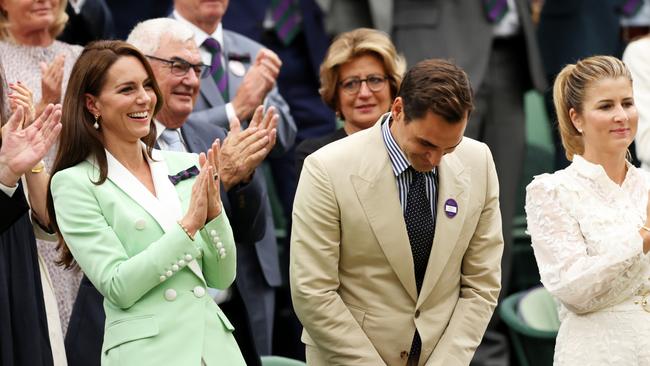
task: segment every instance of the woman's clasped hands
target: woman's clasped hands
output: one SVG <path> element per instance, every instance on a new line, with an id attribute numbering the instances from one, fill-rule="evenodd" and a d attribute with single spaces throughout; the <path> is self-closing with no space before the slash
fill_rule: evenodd
<path id="1" fill-rule="evenodd" d="M 192 236 L 208 222 L 220 215 L 222 208 L 220 196 L 219 162 L 220 152 L 220 142 L 217 138 L 207 153 L 200 153 L 199 158 L 200 172 L 195 181 L 192 190 L 190 202 L 187 213 L 183 218 L 180 223 Z"/>

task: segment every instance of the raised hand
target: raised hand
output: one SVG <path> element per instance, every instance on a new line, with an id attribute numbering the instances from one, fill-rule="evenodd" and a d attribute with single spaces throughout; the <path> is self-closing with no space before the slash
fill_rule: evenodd
<path id="1" fill-rule="evenodd" d="M 233 186 L 239 183 L 247 183 L 251 179 L 255 169 L 266 157 L 272 149 L 276 141 L 276 128 L 279 117 L 275 113 L 275 108 L 271 107 L 264 113 L 263 106 L 257 106 L 249 127 L 242 132 L 239 120 L 235 117 L 230 123 L 230 132 L 224 142 L 221 152 L 220 175 L 225 187 L 227 191 Z"/>
<path id="2" fill-rule="evenodd" d="M 241 131 L 241 125 L 238 119 L 234 118 L 230 123 L 230 131 L 222 145 L 220 151 L 219 174 L 227 192 L 234 186 L 247 179 L 252 173 L 247 160 L 250 154 L 250 147 L 257 141 L 264 138 L 266 134 L 264 130 L 260 130 L 256 127 L 250 127 L 245 130 Z"/>
<path id="3" fill-rule="evenodd" d="M 22 106 L 18 106 L 16 110 L 2 129 L 2 145 L 0 149 L 0 182 L 8 186 L 14 186 L 20 177 L 35 166 L 45 155 L 57 139 L 62 127 L 60 122 L 61 116 L 61 105 L 54 105 L 49 104 L 45 109 L 31 125 L 24 127 L 24 111 Z"/>
<path id="4" fill-rule="evenodd" d="M 33 95 L 31 90 L 25 85 L 19 81 L 16 83 L 10 83 L 9 85 L 10 91 L 8 96 L 9 98 L 11 112 L 14 114 L 18 106 L 22 106 L 24 114 L 25 121 L 24 126 L 27 127 L 34 120 L 35 116 L 35 110 L 33 102 Z"/>
<path id="5" fill-rule="evenodd" d="M 220 158 L 220 141 L 217 139 L 212 145 L 212 147 L 208 150 L 207 155 L 201 154 L 199 160 L 202 165 L 207 164 L 211 169 L 211 174 L 209 178 L 207 194 L 207 199 L 208 207 L 207 211 L 206 222 L 212 220 L 220 214 L 222 208 L 220 196 L 220 176 L 219 172 Z"/>
<path id="6" fill-rule="evenodd" d="M 58 54 L 49 66 L 43 62 L 40 63 L 41 75 L 41 92 L 42 96 L 35 111 L 38 113 L 49 103 L 60 103 L 62 95 L 62 87 L 63 75 L 65 60 L 65 54 Z"/>
<path id="7" fill-rule="evenodd" d="M 250 123 L 248 127 L 257 127 L 260 129 L 265 130 L 269 138 L 267 146 L 265 148 L 270 152 L 276 142 L 277 131 L 277 127 L 279 116 L 276 112 L 275 107 L 271 106 L 267 110 L 265 114 L 263 110 L 263 106 L 259 106 L 256 110 Z"/>
<path id="8" fill-rule="evenodd" d="M 206 161 L 205 153 L 200 153 L 199 160 L 201 167 L 200 172 L 195 181 L 192 190 L 190 201 L 187 212 L 180 222 L 181 226 L 187 230 L 193 237 L 197 231 L 205 225 L 208 209 L 208 203 L 206 199 L 209 184 L 212 177 L 212 167 Z"/>
<path id="9" fill-rule="evenodd" d="M 254 62 L 247 72 L 235 96 L 231 102 L 236 112 L 237 116 L 240 120 L 248 120 L 258 106 L 263 103 L 264 99 L 274 86 L 280 70 L 282 63 L 279 57 L 272 51 L 268 49 L 262 49 L 258 53 Z"/>

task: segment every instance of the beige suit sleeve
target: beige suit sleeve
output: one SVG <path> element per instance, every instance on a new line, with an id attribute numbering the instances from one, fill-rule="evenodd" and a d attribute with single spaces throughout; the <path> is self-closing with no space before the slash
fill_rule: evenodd
<path id="1" fill-rule="evenodd" d="M 500 266 L 503 248 L 501 217 L 499 206 L 499 187 L 494 163 L 489 149 L 485 146 L 485 200 L 479 220 L 464 256 L 461 269 L 461 279 L 460 296 L 447 327 L 429 359 L 426 365 L 430 366 L 437 365 L 451 366 L 469 364 L 495 309 L 500 290 L 501 272 Z"/>
<path id="2" fill-rule="evenodd" d="M 340 284 L 338 275 L 340 250 L 340 208 L 336 198 L 332 184 L 326 170 L 313 154 L 306 159 L 300 178 L 294 202 L 290 260 L 290 277 L 291 291 L 294 308 L 298 317 L 328 365 L 381 365 L 385 364 L 372 344 L 337 293 Z"/>

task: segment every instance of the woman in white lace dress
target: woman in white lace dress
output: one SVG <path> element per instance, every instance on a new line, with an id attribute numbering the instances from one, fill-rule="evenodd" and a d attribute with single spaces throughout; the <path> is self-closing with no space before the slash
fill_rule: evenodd
<path id="1" fill-rule="evenodd" d="M 650 365 L 650 261 L 646 254 L 650 248 L 650 222 L 648 218 L 648 195 L 650 180 L 646 173 L 630 164 L 625 157 L 637 130 L 638 114 L 634 104 L 631 75 L 622 61 L 608 56 L 594 56 L 565 67 L 557 77 L 554 87 L 554 98 L 561 135 L 567 158 L 573 162 L 569 167 L 551 174 L 539 175 L 527 188 L 526 207 L 528 226 L 542 281 L 546 289 L 559 300 L 561 324 L 556 343 L 554 365 Z"/>

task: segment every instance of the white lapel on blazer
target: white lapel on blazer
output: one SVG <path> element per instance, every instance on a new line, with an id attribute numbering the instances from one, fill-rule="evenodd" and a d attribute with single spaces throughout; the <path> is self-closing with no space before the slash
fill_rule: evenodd
<path id="1" fill-rule="evenodd" d="M 107 177 L 127 195 L 151 215 L 165 232 L 175 224 L 177 220 L 176 215 L 172 214 L 169 209 L 162 204 L 149 190 L 112 155 L 109 151 L 105 150 L 106 154 L 108 172 Z M 154 176 L 152 167 L 152 176 L 154 180 L 154 185 L 157 190 L 156 180 L 161 181 Z M 159 163 L 165 165 L 164 160 Z M 159 197 L 163 192 L 158 192 Z M 175 191 L 174 196 L 178 199 Z M 156 167 L 159 172 L 160 168 Z M 158 185 L 163 185 L 159 182 Z"/>
<path id="2" fill-rule="evenodd" d="M 175 223 L 182 218 L 183 214 L 180 200 L 177 192 L 173 184 L 169 179 L 169 175 L 178 173 L 176 172 L 170 172 L 164 157 L 161 151 L 154 149 L 152 153 L 153 160 L 148 159 L 151 171 L 153 181 L 158 199 L 159 202 L 167 208 L 169 217 Z"/>

